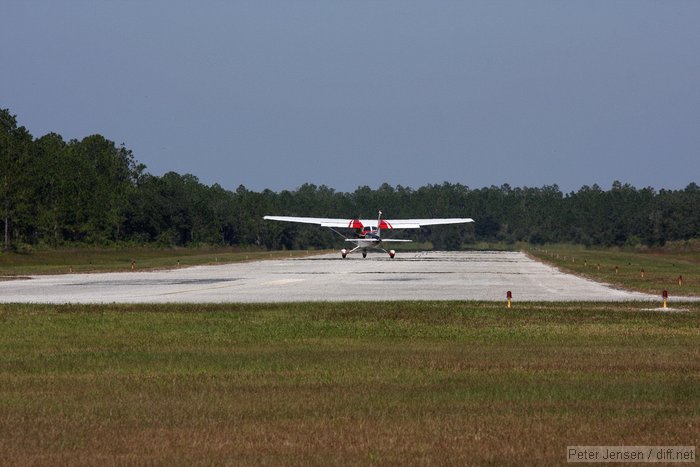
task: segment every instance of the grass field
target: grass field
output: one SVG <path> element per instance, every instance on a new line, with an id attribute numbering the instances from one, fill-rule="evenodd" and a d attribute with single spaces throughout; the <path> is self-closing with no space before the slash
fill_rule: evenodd
<path id="1" fill-rule="evenodd" d="M 517 304 L 511 311 L 495 303 L 401 302 L 360 304 L 69 306 L 0 305 L 0 465 L 108 464 L 541 464 L 564 463 L 566 445 L 698 445 L 700 416 L 700 304 L 683 305 L 690 311 L 670 313 L 643 310 L 644 303 Z"/>
<path id="2" fill-rule="evenodd" d="M 90 248 L 41 250 L 26 254 L 6 253 L 0 254 L 0 277 L 6 277 L 37 274 L 62 274 L 72 272 L 96 272 L 142 270 L 166 269 L 207 264 L 228 263 L 271 258 L 296 257 L 320 253 L 316 251 L 276 251 L 272 252 L 255 248 L 228 248 L 224 247 L 210 248 L 159 248 L 149 247 L 139 248 L 129 247 L 127 248 Z"/>
<path id="3" fill-rule="evenodd" d="M 683 249 L 679 246 L 672 246 L 662 249 L 588 249 L 580 246 L 560 245 L 525 249 L 529 254 L 543 261 L 554 265 L 561 269 L 585 276 L 597 281 L 612 284 L 626 289 L 652 293 L 661 296 L 662 290 L 667 290 L 671 296 L 700 296 L 700 243 L 692 243 L 690 249 Z"/>

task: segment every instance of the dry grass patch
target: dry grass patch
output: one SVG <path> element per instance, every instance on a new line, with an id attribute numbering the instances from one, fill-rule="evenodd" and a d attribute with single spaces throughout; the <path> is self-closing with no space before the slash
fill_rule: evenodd
<path id="1" fill-rule="evenodd" d="M 246 261 L 307 256 L 323 252 L 317 251 L 267 251 L 259 248 L 221 247 L 194 247 L 190 248 L 180 247 L 165 248 L 147 247 L 91 248 L 39 250 L 28 253 L 0 253 L 0 280 L 7 280 L 25 275 L 106 272 L 124 272 L 134 270 L 158 270 L 199 265 L 214 265 Z"/>
<path id="2" fill-rule="evenodd" d="M 667 290 L 672 297 L 687 296 L 700 296 L 700 249 L 696 246 L 690 249 L 684 249 L 672 246 L 656 249 L 585 248 L 572 245 L 555 245 L 543 247 L 530 247 L 527 252 L 539 259 L 564 270 L 623 288 L 656 294 L 660 297 L 663 290 Z"/>
<path id="3" fill-rule="evenodd" d="M 521 304 L 511 312 L 490 303 L 386 303 L 380 308 L 354 304 L 123 306 L 0 305 L 0 464 L 241 464 L 394 464 L 563 463 L 568 444 L 602 444 L 697 445 L 700 410 L 700 305 L 692 305 L 689 313 L 671 315 L 639 310 L 644 304 Z"/>

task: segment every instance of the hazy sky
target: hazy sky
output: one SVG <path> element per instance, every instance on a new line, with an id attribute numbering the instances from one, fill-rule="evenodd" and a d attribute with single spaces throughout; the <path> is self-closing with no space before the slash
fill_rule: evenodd
<path id="1" fill-rule="evenodd" d="M 374 1 L 350 0 L 288 1 L 27 1 L 3 0 L 0 12 L 0 107 L 9 108 L 36 138 L 53 130 L 68 140 L 98 133 L 133 150 L 136 159 L 158 176 L 170 170 L 197 175 L 206 184 L 218 183 L 231 190 L 242 184 L 251 189 L 294 189 L 306 182 L 350 192 L 362 184 L 375 188 L 384 182 L 416 188 L 429 183 L 455 182 L 478 188 L 491 185 L 538 186 L 557 183 L 565 192 L 596 183 L 607 189 L 615 179 L 640 187 L 679 188 L 700 180 L 700 1 L 589 0 L 573 1 Z"/>

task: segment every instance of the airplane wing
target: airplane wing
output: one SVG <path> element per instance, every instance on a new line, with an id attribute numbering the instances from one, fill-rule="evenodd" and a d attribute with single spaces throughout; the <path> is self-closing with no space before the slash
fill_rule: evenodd
<path id="1" fill-rule="evenodd" d="M 424 226 L 435 225 L 460 224 L 474 222 L 472 218 L 430 218 L 428 219 L 398 219 L 394 220 L 384 219 L 381 220 L 381 229 L 416 229 Z M 377 226 L 377 220 L 361 220 L 361 222 L 368 222 L 368 225 L 375 227 Z"/>
<path id="2" fill-rule="evenodd" d="M 364 227 L 378 227 L 378 219 L 351 219 L 329 218 L 298 217 L 284 216 L 264 216 L 264 219 L 269 220 L 300 223 L 315 224 L 323 227 L 344 228 L 360 229 Z M 430 225 L 436 225 L 457 224 L 475 222 L 470 218 L 431 218 L 429 219 L 405 219 L 389 220 L 381 219 L 381 229 L 415 229 Z"/>
<path id="3" fill-rule="evenodd" d="M 360 220 L 356 219 L 325 218 L 301 217 L 278 216 L 264 216 L 263 219 L 268 220 L 302 223 L 319 225 L 323 227 L 344 228 L 348 228 L 359 229 L 363 228 L 365 224 L 360 223 Z M 376 225 L 376 219 L 375 222 L 375 227 Z"/>

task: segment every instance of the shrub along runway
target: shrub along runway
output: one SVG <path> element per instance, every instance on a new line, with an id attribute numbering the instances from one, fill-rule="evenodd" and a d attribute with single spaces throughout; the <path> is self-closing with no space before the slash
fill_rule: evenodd
<path id="1" fill-rule="evenodd" d="M 9 303 L 264 303 L 281 302 L 337 301 L 449 300 L 474 300 L 503 301 L 507 291 L 512 291 L 515 301 L 627 301 L 632 300 L 659 301 L 657 296 L 620 290 L 582 278 L 560 272 L 555 268 L 537 262 L 518 252 L 414 252 L 400 254 L 393 260 L 384 255 L 370 254 L 365 260 L 360 255 L 344 260 L 334 254 L 307 257 L 204 266 L 159 271 L 116 273 L 71 274 L 48 276 L 31 276 L 24 280 L 0 281 L 0 302 Z"/>

